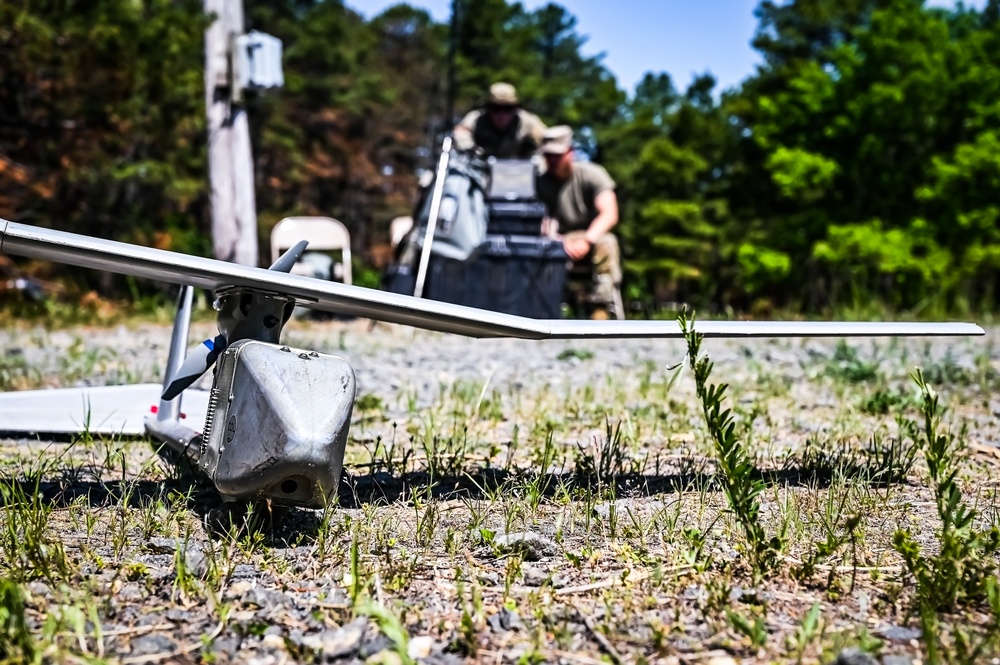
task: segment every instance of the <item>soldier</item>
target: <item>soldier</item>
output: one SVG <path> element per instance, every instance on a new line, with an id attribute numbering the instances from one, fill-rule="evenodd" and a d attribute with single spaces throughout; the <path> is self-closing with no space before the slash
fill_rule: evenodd
<path id="1" fill-rule="evenodd" d="M 536 152 L 546 126 L 537 116 L 521 108 L 514 85 L 500 82 L 490 87 L 488 100 L 484 107 L 469 112 L 454 129 L 454 138 L 457 149 L 466 151 L 478 148 L 483 157 L 495 157 L 499 159 L 528 159 Z"/>
<path id="2" fill-rule="evenodd" d="M 598 164 L 574 160 L 573 133 L 570 127 L 563 125 L 550 128 L 544 132 L 540 151 L 544 157 L 547 170 L 536 179 L 537 196 L 545 205 L 547 213 L 557 226 L 566 253 L 576 266 L 591 265 L 593 281 L 588 300 L 594 307 L 591 318 L 600 319 L 618 318 L 624 316 L 619 289 L 622 277 L 618 241 L 609 231 L 618 223 L 618 207 L 614 181 L 605 169 Z"/>

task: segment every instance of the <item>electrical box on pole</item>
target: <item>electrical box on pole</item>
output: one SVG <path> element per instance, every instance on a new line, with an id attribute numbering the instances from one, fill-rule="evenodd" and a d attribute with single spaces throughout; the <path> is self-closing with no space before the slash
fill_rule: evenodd
<path id="1" fill-rule="evenodd" d="M 256 31 L 234 37 L 231 54 L 233 79 L 232 92 L 234 101 L 242 100 L 247 91 L 263 92 L 272 89 L 282 87 L 284 83 L 282 65 L 282 41 L 276 37 Z"/>

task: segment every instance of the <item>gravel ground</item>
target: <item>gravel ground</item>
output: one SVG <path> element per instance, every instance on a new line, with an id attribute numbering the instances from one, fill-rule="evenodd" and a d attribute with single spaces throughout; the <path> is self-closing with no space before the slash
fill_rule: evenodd
<path id="1" fill-rule="evenodd" d="M 371 393 L 391 402 L 404 390 L 416 391 L 419 407 L 428 407 L 439 395 L 441 387 L 462 380 L 481 382 L 489 379 L 491 387 L 500 389 L 557 390 L 618 377 L 628 380 L 647 362 L 661 369 L 683 361 L 685 349 L 683 340 L 608 340 L 566 341 L 482 340 L 415 330 L 411 328 L 358 321 L 346 323 L 313 323 L 293 321 L 285 329 L 283 341 L 292 345 L 338 354 L 348 360 L 356 371 L 360 393 Z M 117 384 L 124 376 L 133 381 L 158 381 L 169 348 L 170 330 L 167 326 L 142 325 L 50 331 L 39 328 L 0 331 L 0 348 L 6 356 L 22 356 L 28 366 L 43 376 L 48 387 Z M 707 340 L 704 347 L 718 369 L 733 385 L 753 380 L 763 371 L 775 372 L 795 382 L 805 376 L 817 360 L 834 354 L 837 339 L 761 339 L 757 340 Z M 950 363 L 973 372 L 984 353 L 994 365 L 1000 357 L 1000 328 L 990 328 L 986 337 L 853 340 L 851 344 L 864 359 L 892 357 L 885 367 L 898 377 L 908 369 L 899 365 L 900 358 L 911 359 L 910 367 L 950 357 Z M 200 323 L 192 326 L 192 340 L 216 335 L 214 324 Z M 85 376 L 74 377 L 86 367 L 94 370 Z M 578 350 L 588 357 L 581 358 L 571 352 Z"/>
<path id="2" fill-rule="evenodd" d="M 5 543 L 6 563 L 27 601 L 27 621 L 38 643 L 70 659 L 83 656 L 126 663 L 155 662 L 452 662 L 827 662 L 909 663 L 925 651 L 918 624 L 907 610 L 907 582 L 888 540 L 896 528 L 912 528 L 923 546 L 934 549 L 934 505 L 921 468 L 882 491 L 866 485 L 777 481 L 767 490 L 762 519 L 770 525 L 796 514 L 783 567 L 758 584 L 748 576 L 721 492 L 677 483 L 711 469 L 711 453 L 689 371 L 673 377 L 685 351 L 682 340 L 576 341 L 475 340 L 362 321 L 321 323 L 291 322 L 284 343 L 343 355 L 356 370 L 359 393 L 348 458 L 352 481 L 334 514 L 289 510 L 262 530 L 217 527 L 222 516 L 208 489 L 177 498 L 191 484 L 152 454 L 148 442 L 55 442 L 0 439 L 5 475 L 22 483 L 34 477 L 53 506 L 44 537 L 66 549 L 67 570 L 45 573 L 37 560 L 13 560 L 18 547 Z M 846 353 L 836 340 L 709 340 L 702 347 L 715 363 L 713 379 L 730 383 L 730 399 L 763 472 L 781 470 L 787 456 L 812 443 L 830 452 L 837 441 L 862 449 L 873 432 L 893 433 L 893 414 L 872 414 L 860 406 L 881 388 L 910 396 L 909 370 L 918 365 L 939 378 L 950 421 L 969 424 L 965 492 L 983 499 L 983 520 L 997 520 L 995 474 L 1000 448 L 1000 328 L 981 339 L 852 340 Z M 0 385 L 8 389 L 159 381 L 171 334 L 167 326 L 142 325 L 50 331 L 20 325 L 0 332 Z M 816 515 L 840 492 L 863 517 L 864 554 L 831 559 L 814 579 L 798 580 L 791 573 L 825 532 Z M 599 466 L 616 426 L 625 441 L 612 486 L 587 495 L 546 485 L 536 501 L 530 480 L 542 459 L 555 479 L 588 461 Z M 985 625 L 989 617 L 973 607 L 956 624 Z M 878 652 L 881 661 L 851 660 L 851 646 Z M 819 605 L 819 627 L 806 635 L 807 613 Z M 213 335 L 214 325 L 198 323 L 191 339 Z M 554 433 L 554 458 L 544 457 L 545 432 Z M 455 472 L 428 489 L 433 469 Z M 408 647 L 395 641 L 397 622 L 409 635 Z M 9 528 L 15 502 L 8 498 L 3 512 Z M 762 620 L 763 640 L 753 638 L 753 620 Z M 703 548 L 692 554 L 699 530 L 705 537 Z"/>

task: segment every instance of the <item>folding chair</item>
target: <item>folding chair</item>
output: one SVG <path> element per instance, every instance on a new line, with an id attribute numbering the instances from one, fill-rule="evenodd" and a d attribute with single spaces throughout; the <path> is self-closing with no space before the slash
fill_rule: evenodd
<path id="1" fill-rule="evenodd" d="M 304 258 L 311 253 L 319 251 L 340 251 L 342 255 L 341 263 L 334 263 L 331 272 L 331 278 L 338 279 L 346 284 L 352 284 L 350 236 L 346 227 L 338 220 L 326 217 L 290 217 L 282 220 L 273 228 L 270 238 L 272 262 L 278 258 L 282 252 L 302 240 L 307 240 L 308 244 Z M 316 269 L 306 260 L 301 260 L 291 272 L 299 274 L 313 275 Z"/>

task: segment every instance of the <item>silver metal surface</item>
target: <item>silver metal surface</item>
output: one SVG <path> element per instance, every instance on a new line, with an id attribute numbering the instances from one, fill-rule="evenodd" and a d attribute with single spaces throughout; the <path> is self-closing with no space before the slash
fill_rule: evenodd
<path id="1" fill-rule="evenodd" d="M 9 222 L 0 241 L 0 251 L 11 254 L 43 258 L 79 266 L 211 289 L 228 286 L 240 286 L 287 296 L 310 308 L 473 337 L 512 337 L 530 339 L 630 338 L 635 337 L 676 338 L 682 336 L 676 321 L 585 321 L 537 320 L 306 277 L 238 265 L 220 261 L 45 229 Z M 984 335 L 982 328 L 970 323 L 919 323 L 727 322 L 697 321 L 695 328 L 710 337 L 859 336 L 905 335 L 952 336 Z"/>
<path id="2" fill-rule="evenodd" d="M 546 337 L 546 325 L 534 320 L 334 282 L 240 265 L 216 260 L 9 222 L 0 243 L 0 250 L 8 254 L 41 258 L 78 266 L 208 289 L 230 286 L 240 286 L 293 297 L 302 305 L 319 310 L 475 337 L 507 336 L 540 339 Z"/>
<path id="3" fill-rule="evenodd" d="M 213 304 L 218 312 L 218 325 L 221 334 L 194 347 L 182 363 L 176 363 L 175 347 L 172 343 L 161 404 L 169 407 L 187 387 L 194 384 L 212 365 L 230 342 L 246 338 L 278 343 L 281 330 L 290 317 L 294 307 L 294 299 L 288 297 L 246 289 L 232 288 L 219 291 Z M 268 271 L 289 272 L 308 245 L 306 241 L 301 241 L 287 251 L 270 267 Z M 185 322 L 190 320 L 190 303 L 188 303 Z M 174 336 L 178 335 L 177 327 L 179 319 L 175 319 Z M 185 327 L 183 334 L 185 344 L 188 335 Z M 193 288 L 185 285 L 184 290 Z"/>
<path id="4" fill-rule="evenodd" d="M 163 389 L 167 391 L 171 381 L 183 364 L 189 336 L 194 289 L 189 286 L 181 286 L 178 296 L 178 306 L 172 331 L 170 348 L 164 376 Z M 157 421 L 177 420 L 181 407 L 181 399 L 179 395 L 176 399 L 170 400 L 161 398 L 157 414 Z"/>
<path id="5" fill-rule="evenodd" d="M 197 461 L 203 435 L 177 420 L 161 420 L 149 415 L 145 420 L 145 430 L 147 434 L 166 444 L 169 448 L 193 461 Z"/>
<path id="6" fill-rule="evenodd" d="M 696 320 L 693 328 L 707 338 L 847 337 L 912 336 L 976 336 L 984 334 L 983 328 L 971 323 L 871 322 L 771 321 L 706 321 Z M 682 337 L 682 330 L 676 321 L 616 321 L 552 320 L 545 322 L 549 324 L 549 336 L 553 339 L 582 339 L 602 337 L 623 338 Z"/>
<path id="7" fill-rule="evenodd" d="M 283 272 L 287 273 L 291 271 L 294 266 L 298 262 L 308 245 L 308 241 L 302 240 L 293 247 L 285 251 L 268 269 L 272 271 Z"/>
<path id="8" fill-rule="evenodd" d="M 415 284 L 414 296 L 418 298 L 422 297 L 423 290 L 430 258 L 432 245 L 441 204 L 452 142 L 452 136 L 445 136 L 442 145 L 442 150 L 436 175 L 427 224 L 423 240 Z"/>
<path id="9" fill-rule="evenodd" d="M 252 340 L 241 340 L 230 345 L 220 359 L 198 462 L 224 497 L 230 500 L 269 498 L 279 503 L 319 508 L 337 491 L 356 392 L 355 375 L 350 366 L 340 357 Z"/>
<path id="10" fill-rule="evenodd" d="M 272 293 L 242 288 L 223 289 L 218 292 L 214 305 L 218 313 L 218 329 L 230 345 L 241 339 L 253 339 L 278 344 L 282 329 L 291 316 L 295 303 L 293 298 Z"/>

